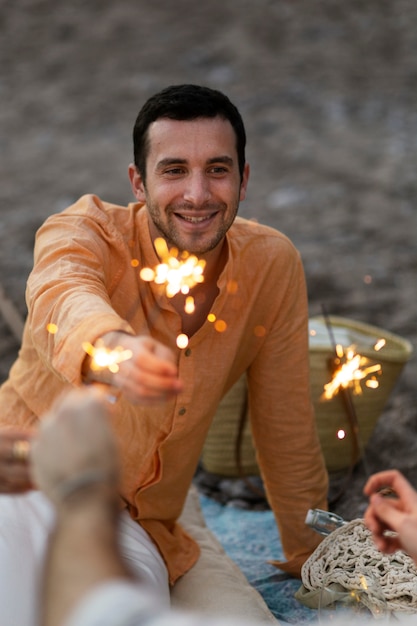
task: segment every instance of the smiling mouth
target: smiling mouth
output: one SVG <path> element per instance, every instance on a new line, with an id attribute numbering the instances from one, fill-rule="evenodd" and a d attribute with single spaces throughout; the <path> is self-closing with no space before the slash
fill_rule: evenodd
<path id="1" fill-rule="evenodd" d="M 179 214 L 177 212 L 176 216 L 190 223 L 197 224 L 202 223 L 208 221 L 212 218 L 214 214 L 211 214 L 207 216 L 198 216 L 193 217 Z"/>

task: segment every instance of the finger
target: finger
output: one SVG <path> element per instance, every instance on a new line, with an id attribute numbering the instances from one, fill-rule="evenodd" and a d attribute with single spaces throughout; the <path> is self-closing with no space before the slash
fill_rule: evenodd
<path id="1" fill-rule="evenodd" d="M 388 529 L 397 530 L 404 518 L 404 512 L 399 507 L 397 502 L 383 497 L 377 494 L 371 496 L 371 501 L 375 517 L 383 523 Z"/>
<path id="2" fill-rule="evenodd" d="M 8 495 L 12 495 L 23 493 L 29 491 L 32 487 L 32 483 L 29 482 L 16 484 L 2 483 L 0 480 L 0 494 Z"/>
<path id="3" fill-rule="evenodd" d="M 137 366 L 133 363 L 128 366 L 119 372 L 118 377 L 118 385 L 127 388 L 142 387 L 150 395 L 155 395 L 169 393 L 176 393 L 182 389 L 182 384 L 178 377 L 176 368 L 171 372 L 167 372 L 163 369 L 152 370 L 148 368 L 144 368 L 141 363 Z"/>
<path id="4" fill-rule="evenodd" d="M 387 486 L 393 481 L 393 477 L 391 472 L 384 471 L 386 472 L 379 472 L 371 476 L 367 481 L 365 485 L 363 490 L 364 494 L 369 496 L 373 493 L 377 492 L 382 486 Z"/>
<path id="5" fill-rule="evenodd" d="M 391 554 L 400 549 L 401 549 L 401 545 L 399 541 L 396 537 L 392 537 L 382 534 L 383 535 L 376 534 L 372 534 L 372 539 L 375 545 L 379 551 L 387 554 Z"/>
<path id="6" fill-rule="evenodd" d="M 171 363 L 175 367 L 175 371 L 177 369 L 176 364 L 176 357 L 173 351 L 164 345 L 159 343 L 157 343 L 154 349 L 154 353 L 156 357 L 163 361 L 167 363 Z"/>
<path id="7" fill-rule="evenodd" d="M 367 527 L 375 536 L 382 535 L 386 529 L 386 526 L 375 513 L 375 509 L 371 504 L 366 511 L 364 515 L 364 522 Z"/>
<path id="8" fill-rule="evenodd" d="M 32 487 L 32 483 L 30 479 L 28 467 L 24 465 L 13 464 L 9 463 L 8 465 L 3 463 L 0 470 L 0 492 L 5 493 L 15 493 L 28 490 Z"/>
<path id="9" fill-rule="evenodd" d="M 167 394 L 175 394 L 182 390 L 182 383 L 176 378 L 156 376 L 148 373 L 140 372 L 135 372 L 130 376 L 122 376 L 119 381 L 119 382 L 125 390 L 130 389 L 133 393 L 136 389 L 141 394 L 151 397 L 165 396 Z"/>
<path id="10" fill-rule="evenodd" d="M 386 487 L 391 488 L 398 496 L 402 497 L 415 499 L 417 497 L 414 489 L 401 473 L 396 470 L 388 470 L 372 475 L 364 487 L 364 493 L 369 496 L 373 493 L 375 493 Z"/>
<path id="11" fill-rule="evenodd" d="M 143 369 L 153 372 L 158 372 L 167 375 L 177 375 L 177 368 L 175 356 L 173 352 L 169 348 L 149 337 L 145 337 L 141 341 L 136 353 L 130 361 L 125 361 L 126 364 L 133 362 L 139 363 Z"/>
<path id="12" fill-rule="evenodd" d="M 24 468 L 24 472 L 27 472 L 27 466 L 29 462 L 31 444 L 28 440 L 16 439 L 17 440 L 7 442 L 7 445 L 3 442 L 2 450 L 0 456 L 0 463 L 2 475 L 5 473 L 7 474 L 13 472 L 13 468 Z"/>
<path id="13" fill-rule="evenodd" d="M 389 534 L 390 530 L 374 513 L 373 507 L 369 507 L 365 514 L 364 519 L 366 525 L 371 532 L 373 541 L 379 551 L 390 554 L 397 550 L 401 547 L 398 538 Z"/>
<path id="14" fill-rule="evenodd" d="M 31 445 L 29 441 L 21 439 L 17 439 L 12 443 L 11 450 L 11 461 L 15 463 L 27 463 L 29 459 Z"/>
<path id="15" fill-rule="evenodd" d="M 30 482 L 29 471 L 28 467 L 22 466 L 8 466 L 2 465 L 0 473 L 0 483 L 10 485 L 21 484 L 25 484 Z"/>
<path id="16" fill-rule="evenodd" d="M 143 353 L 135 356 L 132 360 L 122 363 L 119 370 L 122 375 L 129 371 L 131 376 L 135 372 L 172 381 L 178 377 L 178 370 L 176 365 L 164 360 L 162 360 L 149 353 Z"/>
<path id="17" fill-rule="evenodd" d="M 33 438 L 32 433 L 31 432 L 15 430 L 2 431 L 0 437 L 0 459 L 13 460 L 23 460 L 27 459 L 30 442 Z"/>
<path id="18" fill-rule="evenodd" d="M 125 385 L 123 385 L 122 390 L 125 397 L 134 404 L 155 405 L 168 401 L 173 398 L 179 393 L 177 389 L 172 390 L 150 389 L 140 384 L 134 384 L 132 380 L 127 380 Z"/>

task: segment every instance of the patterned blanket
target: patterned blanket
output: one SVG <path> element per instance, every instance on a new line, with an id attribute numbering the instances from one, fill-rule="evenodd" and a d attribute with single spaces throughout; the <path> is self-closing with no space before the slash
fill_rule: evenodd
<path id="1" fill-rule="evenodd" d="M 294 598 L 294 594 L 301 585 L 301 580 L 292 578 L 267 562 L 272 559 L 283 560 L 284 556 L 273 514 L 270 510 L 259 511 L 251 510 L 243 510 L 230 505 L 225 506 L 207 496 L 200 494 L 200 501 L 207 525 L 221 543 L 229 557 L 234 560 L 246 576 L 249 581 L 263 597 L 273 614 L 279 621 L 298 625 L 305 624 L 317 623 L 317 612 L 302 605 Z"/>

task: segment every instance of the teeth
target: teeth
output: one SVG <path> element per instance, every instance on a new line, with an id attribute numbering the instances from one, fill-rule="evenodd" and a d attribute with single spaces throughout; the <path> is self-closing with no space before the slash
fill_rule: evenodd
<path id="1" fill-rule="evenodd" d="M 196 217 L 180 216 L 184 219 L 189 222 L 194 223 L 199 223 L 205 221 L 209 219 L 209 217 Z"/>

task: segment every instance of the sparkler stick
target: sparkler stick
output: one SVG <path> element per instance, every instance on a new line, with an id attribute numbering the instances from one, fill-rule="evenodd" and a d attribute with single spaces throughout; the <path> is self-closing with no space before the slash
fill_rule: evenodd
<path id="1" fill-rule="evenodd" d="M 365 456 L 360 441 L 359 424 L 356 411 L 348 385 L 339 385 L 338 390 L 342 400 L 348 419 L 352 435 L 351 460 L 348 473 L 344 483 L 338 493 L 330 499 L 330 504 L 335 504 L 343 494 L 346 486 L 351 478 L 355 464 L 362 453 L 362 460 L 366 475 L 369 476 L 369 471 L 367 470 Z M 330 366 L 333 375 L 335 367 L 341 364 L 343 356 L 339 355 L 337 345 L 329 317 L 324 305 L 321 305 L 326 326 L 335 356 L 331 359 Z"/>

